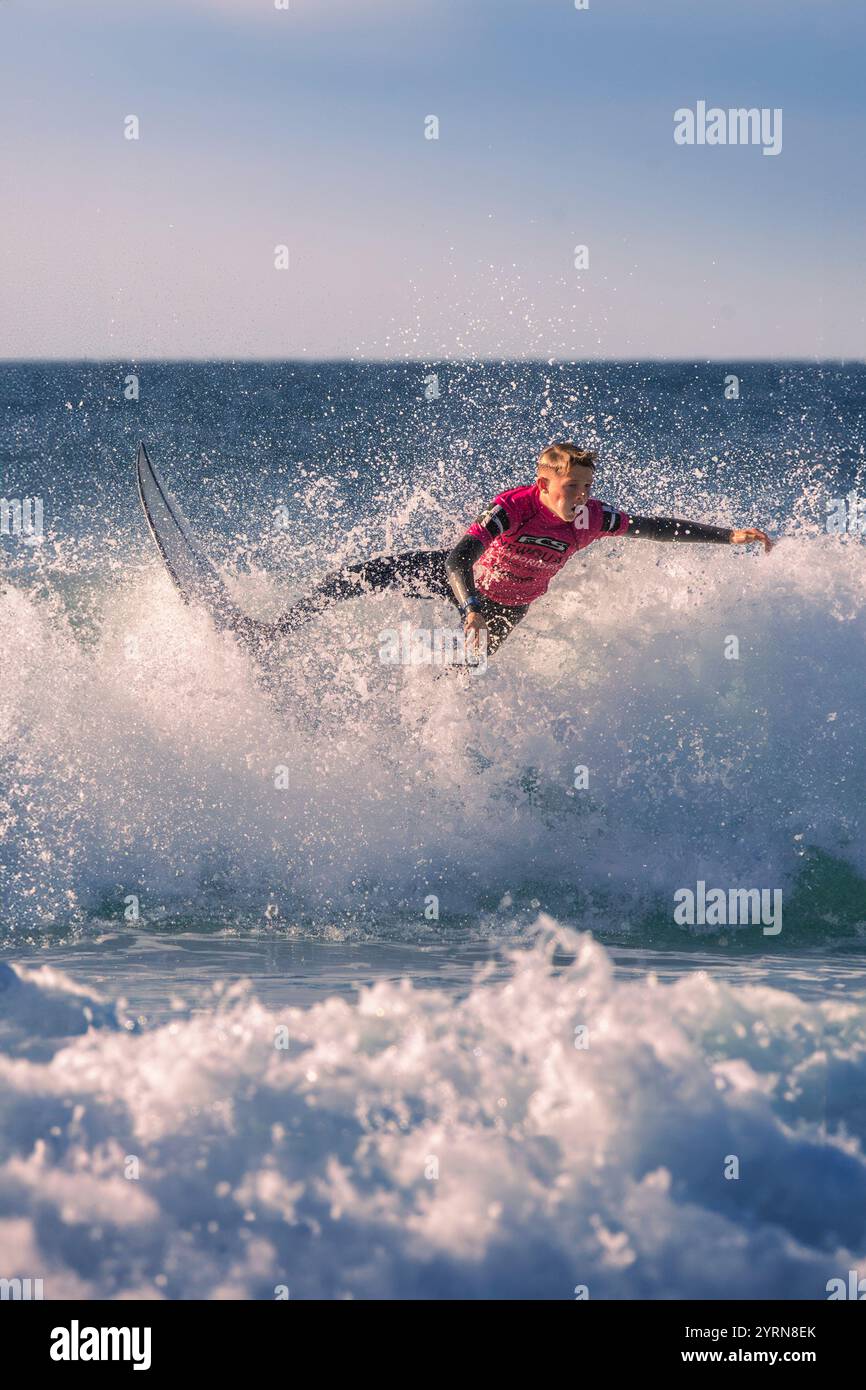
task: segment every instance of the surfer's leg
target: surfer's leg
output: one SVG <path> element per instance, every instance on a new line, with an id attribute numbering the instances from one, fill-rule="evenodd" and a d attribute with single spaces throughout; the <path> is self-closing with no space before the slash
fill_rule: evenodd
<path id="1" fill-rule="evenodd" d="M 246 618 L 233 625 L 238 634 L 253 645 L 266 644 L 278 635 L 292 632 L 336 602 L 392 588 L 410 597 L 441 597 L 458 606 L 447 579 L 445 568 L 446 551 L 413 551 L 382 557 L 345 567 L 328 575 L 304 598 L 296 602 L 273 624 Z M 488 628 L 487 654 L 492 657 L 529 610 L 526 606 L 507 606 L 483 598 L 481 611 Z"/>
<path id="2" fill-rule="evenodd" d="M 304 598 L 293 604 L 272 627 L 277 632 L 290 632 L 335 603 L 367 594 L 393 588 L 410 597 L 445 597 L 450 595 L 444 564 L 446 551 L 413 551 L 374 559 L 345 567 L 328 575 Z"/>
<path id="3" fill-rule="evenodd" d="M 438 597 L 453 599 L 445 570 L 446 550 L 405 552 L 350 565 L 326 575 L 305 597 L 292 604 L 280 618 L 273 622 L 264 622 L 237 614 L 230 624 L 237 635 L 254 647 L 264 647 L 280 635 L 293 632 L 337 602 L 392 588 L 408 596 L 425 598 Z"/>
<path id="4" fill-rule="evenodd" d="M 528 605 L 511 607 L 500 604 L 488 599 L 482 599 L 481 615 L 487 626 L 488 635 L 487 644 L 487 656 L 492 656 L 501 646 L 514 628 L 522 619 L 528 610 Z"/>

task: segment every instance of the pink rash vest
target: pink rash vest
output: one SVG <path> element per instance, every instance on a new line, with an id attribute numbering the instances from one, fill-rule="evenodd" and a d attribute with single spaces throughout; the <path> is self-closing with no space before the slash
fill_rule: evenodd
<path id="1" fill-rule="evenodd" d="M 574 521 L 565 522 L 541 502 L 538 483 L 503 491 L 468 528 L 468 534 L 478 539 L 486 549 L 473 568 L 479 594 L 507 606 L 523 606 L 542 596 L 555 576 L 573 554 L 605 535 L 623 534 L 629 523 L 629 516 L 594 498 L 578 508 Z"/>

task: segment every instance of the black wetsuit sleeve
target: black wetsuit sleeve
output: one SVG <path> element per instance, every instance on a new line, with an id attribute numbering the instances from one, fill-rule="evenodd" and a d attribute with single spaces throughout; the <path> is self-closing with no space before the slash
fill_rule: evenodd
<path id="1" fill-rule="evenodd" d="M 473 573 L 473 566 L 484 551 L 484 543 L 478 538 L 467 532 L 446 556 L 445 569 L 449 584 L 459 605 L 464 605 L 468 599 L 477 597 Z"/>
<path id="2" fill-rule="evenodd" d="M 731 529 L 682 519 L 631 516 L 623 535 L 629 537 L 668 541 L 704 542 L 729 544 L 733 533 Z"/>
<path id="3" fill-rule="evenodd" d="M 447 578 L 456 600 L 461 607 L 470 599 L 478 598 L 473 573 L 473 567 L 488 545 L 510 528 L 512 519 L 507 507 L 499 496 L 475 520 L 473 525 L 485 529 L 491 541 L 485 541 L 468 531 L 446 556 L 445 567 Z"/>

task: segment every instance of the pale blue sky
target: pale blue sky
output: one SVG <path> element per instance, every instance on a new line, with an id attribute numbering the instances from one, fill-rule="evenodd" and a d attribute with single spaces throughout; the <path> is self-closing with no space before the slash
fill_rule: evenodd
<path id="1" fill-rule="evenodd" d="M 271 0 L 0 0 L 0 175 L 3 192 L 0 356 L 227 357 L 863 357 L 864 109 L 862 74 L 866 16 L 861 0 L 591 0 L 588 11 L 575 11 L 573 0 L 292 0 L 284 13 Z M 673 112 L 702 100 L 714 105 L 783 108 L 783 150 L 775 159 L 752 147 L 682 148 L 673 142 Z M 123 139 L 123 118 L 132 113 L 142 122 L 139 142 Z M 278 242 L 291 249 L 287 273 L 272 268 Z M 573 269 L 573 247 L 589 245 L 589 270 Z M 424 117 L 439 117 L 440 140 L 424 140 Z"/>

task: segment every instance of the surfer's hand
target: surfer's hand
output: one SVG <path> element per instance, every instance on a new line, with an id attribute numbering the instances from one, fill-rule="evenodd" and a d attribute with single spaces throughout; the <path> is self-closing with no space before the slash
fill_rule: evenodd
<path id="1" fill-rule="evenodd" d="M 763 531 L 753 528 L 732 530 L 731 539 L 731 544 L 747 544 L 755 542 L 759 542 L 763 545 L 765 553 L 769 553 L 774 543 Z"/>
<path id="2" fill-rule="evenodd" d="M 472 610 L 467 613 L 464 622 L 464 631 L 467 650 L 471 653 L 477 653 L 479 648 L 479 637 L 481 632 L 487 633 L 487 625 L 479 612 Z"/>

